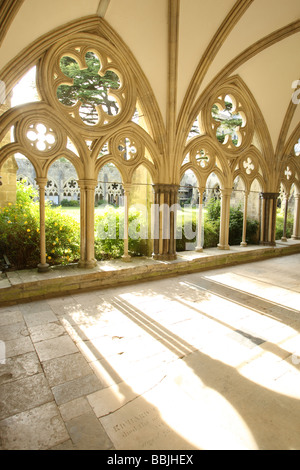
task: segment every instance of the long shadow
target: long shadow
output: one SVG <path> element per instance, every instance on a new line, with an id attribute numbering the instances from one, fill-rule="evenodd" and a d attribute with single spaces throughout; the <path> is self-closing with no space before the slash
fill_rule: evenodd
<path id="1" fill-rule="evenodd" d="M 181 304 L 188 308 L 193 310 L 205 317 L 227 328 L 233 332 L 232 339 L 237 339 L 235 340 L 239 341 L 239 335 L 242 343 L 246 345 L 250 343 L 254 346 L 260 346 L 261 349 L 265 351 L 277 355 L 281 359 L 286 361 L 293 355 L 289 352 L 279 346 L 263 338 L 254 335 L 247 331 L 236 328 L 228 323 L 206 313 L 199 309 L 194 307 L 180 299 L 175 300 Z M 293 365 L 299 371 L 299 366 L 289 361 L 289 364 Z"/>
<path id="2" fill-rule="evenodd" d="M 114 362 L 113 358 L 121 354 L 116 351 L 109 356 L 104 350 L 101 350 L 101 335 L 96 338 L 100 340 L 99 345 L 94 345 L 92 340 L 89 340 L 84 332 L 80 330 L 80 323 L 76 325 L 76 333 L 95 358 L 93 362 L 99 361 L 102 370 L 97 372 L 95 366 L 93 369 L 101 384 L 101 388 L 97 392 L 104 390 L 109 391 L 112 397 L 117 392 L 109 387 L 117 386 L 118 390 L 117 394 L 121 404 L 118 406 L 113 405 L 110 411 L 98 417 L 100 419 L 116 413 L 132 401 L 136 399 L 137 403 L 136 411 L 132 414 L 125 413 L 118 418 L 113 426 L 109 429 L 102 423 L 105 430 L 112 442 L 116 450 L 201 450 L 186 439 L 182 435 L 172 428 L 160 417 L 161 411 L 152 404 L 143 398 L 143 394 L 152 389 L 159 383 L 154 380 L 151 386 L 145 387 L 145 391 L 137 393 L 128 383 L 134 375 L 135 367 L 133 363 L 130 377 L 120 375 L 109 361 Z M 190 352 L 179 341 L 177 344 L 171 334 L 169 338 L 163 331 L 163 345 L 174 352 L 179 357 L 183 357 Z M 135 321 L 141 327 L 150 335 L 152 331 L 151 320 L 142 322 Z M 142 429 L 146 426 L 152 429 L 152 438 L 147 431 L 145 440 L 141 439 Z M 84 309 L 92 319 L 94 312 L 92 306 Z M 112 305 L 117 306 L 118 310 L 124 314 L 124 309 L 121 308 L 120 303 L 111 301 Z M 120 441 L 124 443 L 124 447 L 114 445 Z M 124 365 L 128 364 L 125 351 Z M 159 335 L 159 324 L 156 330 L 156 335 Z M 68 385 L 72 388 L 72 380 Z M 120 396 L 123 396 L 124 401 L 120 400 Z M 141 356 L 138 361 L 144 361 Z M 122 364 L 118 365 L 122 370 Z M 67 314 L 72 316 L 72 312 Z M 123 359 L 123 355 L 119 359 Z M 147 373 L 144 369 L 143 373 Z M 129 434 L 130 439 L 127 438 Z"/>
<path id="3" fill-rule="evenodd" d="M 120 297 L 116 296 L 111 299 L 112 304 L 120 311 L 160 342 L 177 354 L 200 379 L 206 386 L 222 395 L 232 406 L 243 419 L 253 436 L 259 449 L 300 449 L 300 401 L 291 397 L 270 390 L 242 376 L 232 367 L 197 350 L 187 342 L 157 322 L 153 321 L 150 317 Z M 193 420 L 193 416 L 189 416 L 187 419 Z"/>
<path id="4" fill-rule="evenodd" d="M 198 279 L 200 280 L 200 285 L 190 281 L 184 282 L 188 285 L 197 289 L 205 290 L 207 292 L 229 300 L 232 302 L 246 307 L 264 315 L 274 317 L 290 326 L 294 323 L 300 320 L 300 310 L 290 308 L 276 302 L 265 299 L 255 295 L 226 285 L 215 280 L 211 280 L 202 276 Z M 241 302 L 241 295 L 244 300 L 245 301 Z M 271 312 L 270 316 L 267 312 Z"/>

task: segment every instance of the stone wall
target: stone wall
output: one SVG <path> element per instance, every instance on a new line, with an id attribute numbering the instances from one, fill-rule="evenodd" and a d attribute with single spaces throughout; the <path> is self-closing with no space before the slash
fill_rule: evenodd
<path id="1" fill-rule="evenodd" d="M 16 163 L 15 158 L 12 156 L 4 163 L 0 169 L 0 177 L 1 175 L 0 184 L 0 207 L 5 207 L 10 203 L 12 204 L 16 202 L 16 176 L 18 167 Z M 0 105 L 0 115 L 7 111 L 10 107 L 9 99 L 5 104 Z M 1 147 L 11 142 L 10 131 L 1 142 L 0 147 Z"/>

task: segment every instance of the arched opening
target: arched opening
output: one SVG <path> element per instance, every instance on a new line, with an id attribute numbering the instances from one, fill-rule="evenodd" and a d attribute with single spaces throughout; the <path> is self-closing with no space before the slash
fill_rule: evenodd
<path id="1" fill-rule="evenodd" d="M 129 212 L 129 224 L 128 228 L 129 242 L 129 252 L 134 256 L 141 255 L 150 257 L 153 252 L 153 239 L 152 241 L 153 232 L 152 228 L 153 222 L 152 215 L 153 193 L 153 182 L 150 172 L 143 163 L 136 168 L 132 175 L 130 187 Z"/>
<path id="2" fill-rule="evenodd" d="M 49 265 L 64 265 L 78 262 L 80 257 L 80 209 L 78 199 L 80 199 L 80 193 L 71 193 L 67 195 L 64 181 L 68 176 L 67 170 L 72 173 L 72 177 L 69 177 L 68 182 L 73 181 L 79 191 L 77 180 L 78 178 L 76 170 L 70 161 L 64 158 L 55 160 L 48 169 L 47 180 L 45 187 L 45 223 L 46 245 L 46 260 Z M 71 202 L 76 202 L 76 205 L 72 205 Z"/>
<path id="3" fill-rule="evenodd" d="M 283 183 L 280 187 L 280 191 L 278 199 L 278 204 L 276 218 L 276 240 L 280 240 L 285 242 L 292 237 L 293 233 L 294 223 L 294 219 L 296 204 L 295 197 L 296 191 L 296 187 L 294 183 L 290 187 L 286 187 Z"/>
<path id="4" fill-rule="evenodd" d="M 22 269 L 36 267 L 40 258 L 40 231 L 39 208 L 39 196 L 35 181 L 36 172 L 32 164 L 24 155 L 19 154 L 14 157 L 9 157 L 2 166 L 1 173 L 4 168 L 9 169 L 12 161 L 14 162 L 13 171 L 9 176 L 11 181 L 4 180 L 0 190 L 1 207 L 0 210 L 0 261 L 1 267 L 13 269 Z M 9 197 L 11 192 L 14 197 Z"/>
<path id="5" fill-rule="evenodd" d="M 101 260 L 115 258 L 120 258 L 124 252 L 124 231 L 122 228 L 124 224 L 123 210 L 124 206 L 124 192 L 121 173 L 113 163 L 109 162 L 100 169 L 97 179 L 97 184 L 95 190 L 95 256 L 96 260 Z"/>
<path id="6" fill-rule="evenodd" d="M 205 189 L 203 199 L 204 223 L 204 248 L 209 248 L 218 246 L 220 235 L 221 211 L 221 188 L 222 184 L 218 175 L 215 171 L 209 174 L 209 175 L 206 181 Z"/>
<path id="7" fill-rule="evenodd" d="M 197 177 L 196 176 L 192 169 L 187 169 L 181 179 L 178 191 L 178 203 L 176 223 L 176 251 L 180 252 L 185 251 L 194 251 L 197 246 L 197 236 L 198 216 L 199 194 Z"/>

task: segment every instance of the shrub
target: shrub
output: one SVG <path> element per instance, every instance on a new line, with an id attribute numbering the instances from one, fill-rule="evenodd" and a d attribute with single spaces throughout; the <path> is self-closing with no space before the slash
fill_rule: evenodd
<path id="1" fill-rule="evenodd" d="M 17 184 L 17 197 L 16 204 L 10 204 L 6 207 L 0 210 L 0 258 L 2 259 L 5 253 L 14 269 L 20 269 L 36 267 L 40 260 L 40 226 L 39 203 L 33 202 L 37 196 L 37 191 L 31 186 L 27 186 L 25 181 Z M 50 205 L 46 205 L 46 238 L 47 260 L 51 264 L 65 264 L 79 259 L 79 224 L 72 218 L 52 209 Z"/>
<path id="2" fill-rule="evenodd" d="M 65 265 L 79 260 L 80 255 L 80 224 L 72 217 L 65 214 L 61 211 L 52 209 L 51 206 L 46 206 L 46 243 L 47 261 L 50 265 L 59 264 Z"/>
<path id="3" fill-rule="evenodd" d="M 123 234 L 124 228 L 124 213 L 123 209 L 117 209 L 111 206 L 95 218 L 95 256 L 97 260 L 116 258 L 120 258 L 124 253 L 124 238 Z M 147 240 L 142 239 L 138 234 L 145 223 L 141 216 L 140 212 L 132 208 L 129 211 L 129 228 L 132 224 L 136 230 L 129 231 L 128 251 L 131 255 L 138 256 L 146 254 L 147 246 Z"/>
<path id="4" fill-rule="evenodd" d="M 218 221 L 220 219 L 221 209 L 221 201 L 218 199 L 211 198 L 208 202 L 206 206 L 206 211 L 207 219 L 214 221 Z"/>
<path id="5" fill-rule="evenodd" d="M 203 247 L 206 248 L 216 247 L 219 241 L 220 220 L 221 206 L 220 200 L 216 200 L 212 197 L 209 201 L 206 207 L 206 212 L 204 218 L 204 240 Z M 236 208 L 230 207 L 229 236 L 229 245 L 239 245 L 242 239 L 243 221 L 243 212 L 239 206 Z M 258 244 L 258 229 L 259 225 L 258 221 L 247 219 L 247 234 L 246 241 L 250 244 Z M 181 229 L 183 235 L 181 239 L 176 239 L 176 251 L 184 251 L 186 248 L 186 242 L 196 242 L 196 237 L 192 240 L 187 239 L 184 235 L 184 228 L 180 226 L 181 222 L 178 221 L 177 232 L 177 237 L 179 236 Z M 192 226 L 194 232 L 196 229 L 196 223 L 194 220 Z"/>
<path id="6" fill-rule="evenodd" d="M 276 221 L 276 240 L 280 240 L 283 235 L 284 218 L 284 214 L 283 210 L 279 209 L 277 210 Z M 290 212 L 288 212 L 287 222 L 286 231 L 286 237 L 289 238 L 292 236 L 293 230 L 293 218 Z"/>
<path id="7" fill-rule="evenodd" d="M 63 207 L 78 207 L 80 206 L 80 202 L 77 200 L 70 200 L 64 199 L 62 200 L 60 205 Z"/>

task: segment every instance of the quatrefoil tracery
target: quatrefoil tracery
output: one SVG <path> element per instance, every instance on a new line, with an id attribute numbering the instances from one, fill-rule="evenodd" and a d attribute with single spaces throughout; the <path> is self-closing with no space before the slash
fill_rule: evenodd
<path id="1" fill-rule="evenodd" d="M 250 157 L 249 157 L 243 162 L 243 166 L 247 174 L 250 175 L 255 168 L 255 166 L 252 161 Z"/>
<path id="2" fill-rule="evenodd" d="M 29 139 L 31 147 L 35 147 L 36 150 L 43 152 L 51 150 L 56 141 L 55 133 L 52 128 L 48 127 L 43 124 L 39 123 L 37 124 L 31 124 L 27 133 L 27 138 Z"/>
<path id="3" fill-rule="evenodd" d="M 62 129 L 48 117 L 42 117 L 38 119 L 31 116 L 28 116 L 18 122 L 14 129 L 14 139 L 22 145 L 26 152 L 26 150 L 40 158 L 48 158 L 62 151 L 66 148 L 66 137 L 63 133 Z"/>

